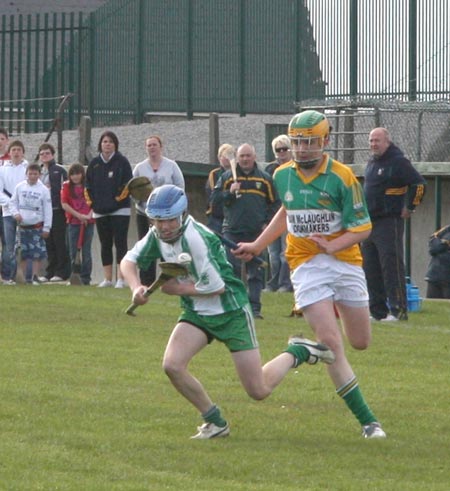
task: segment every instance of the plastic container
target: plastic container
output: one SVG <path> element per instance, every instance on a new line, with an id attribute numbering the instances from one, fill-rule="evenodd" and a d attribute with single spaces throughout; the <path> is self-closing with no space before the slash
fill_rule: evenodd
<path id="1" fill-rule="evenodd" d="M 422 300 L 423 300 L 420 296 L 419 288 L 411 283 L 406 283 L 407 303 L 407 308 L 409 312 L 416 312 L 421 310 L 422 304 Z"/>

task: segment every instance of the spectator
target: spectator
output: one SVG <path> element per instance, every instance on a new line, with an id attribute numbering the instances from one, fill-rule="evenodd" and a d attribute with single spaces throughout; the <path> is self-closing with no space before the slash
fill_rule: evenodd
<path id="1" fill-rule="evenodd" d="M 433 233 L 429 240 L 429 253 L 431 257 L 425 279 L 427 282 L 427 298 L 433 298 L 450 299 L 450 224 Z"/>
<path id="2" fill-rule="evenodd" d="M 27 178 L 16 186 L 9 204 L 9 210 L 20 227 L 19 231 L 20 235 L 22 260 L 20 265 L 25 277 L 26 271 L 26 264 L 28 260 L 32 260 L 32 285 L 39 285 L 41 283 L 38 277 L 42 261 L 47 258 L 46 245 L 44 239 L 48 239 L 50 230 L 52 223 L 52 201 L 49 189 L 40 181 L 41 167 L 36 162 L 28 165 L 26 173 Z"/>
<path id="3" fill-rule="evenodd" d="M 268 246 L 270 269 L 271 276 L 266 285 L 266 291 L 276 292 L 287 292 L 292 291 L 292 286 L 290 281 L 289 270 L 285 255 L 287 233 L 286 232 Z M 272 140 L 272 149 L 276 159 L 265 167 L 265 171 L 273 176 L 276 170 L 282 165 L 291 161 L 292 157 L 290 141 L 288 135 L 280 135 Z"/>
<path id="4" fill-rule="evenodd" d="M 8 152 L 9 140 L 9 136 L 8 132 L 5 128 L 1 127 L 0 128 L 0 166 L 3 166 L 5 162 L 10 160 L 10 156 Z"/>
<path id="5" fill-rule="evenodd" d="M 375 320 L 388 321 L 407 320 L 407 304 L 404 256 L 404 220 L 409 218 L 423 198 L 425 189 L 425 180 L 415 169 L 399 148 L 392 143 L 389 132 L 384 128 L 375 128 L 369 134 L 369 142 L 372 155 L 365 170 L 364 191 L 372 224 L 372 232 L 362 245 L 363 265 L 368 284 L 370 311 Z"/>
<path id="6" fill-rule="evenodd" d="M 96 220 L 96 225 L 101 247 L 101 257 L 104 274 L 104 279 L 97 287 L 113 287 L 113 245 L 115 246 L 116 252 L 117 275 L 116 288 L 125 288 L 125 284 L 119 266 L 120 262 L 127 251 L 127 240 L 131 209 L 131 204 L 126 185 L 132 177 L 132 169 L 128 159 L 119 152 L 119 141 L 115 133 L 106 130 L 100 137 L 98 145 L 99 155 L 90 162 L 86 174 L 86 200 L 93 210 L 93 216 Z"/>
<path id="7" fill-rule="evenodd" d="M 89 285 L 91 281 L 92 267 L 92 242 L 94 231 L 94 225 L 95 221 L 92 217 L 92 209 L 86 201 L 84 192 L 85 188 L 85 169 L 83 165 L 78 163 L 74 163 L 69 167 L 68 176 L 69 179 L 63 183 L 63 187 L 61 191 L 61 200 L 62 206 L 65 211 L 68 228 L 69 250 L 72 263 L 74 262 L 78 248 L 78 241 L 81 233 L 82 235 L 82 257 L 80 277 L 83 285 Z"/>
<path id="8" fill-rule="evenodd" d="M 3 224 L 2 210 L 0 208 L 0 242 L 2 247 L 1 262 L 1 269 L 0 271 L 2 279 L 6 279 L 9 274 L 6 268 L 8 263 L 6 247 Z M 7 150 L 9 143 L 9 137 L 8 132 L 6 128 L 0 127 L 0 166 L 3 166 L 5 162 L 10 161 L 10 156 Z"/>
<path id="9" fill-rule="evenodd" d="M 10 285 L 15 285 L 16 267 L 17 269 L 15 251 L 17 223 L 9 208 L 9 203 L 15 188 L 18 184 L 26 179 L 26 171 L 28 163 L 24 158 L 25 149 L 23 143 L 18 140 L 14 140 L 9 144 L 8 151 L 10 158 L 0 169 L 0 204 L 2 205 L 3 219 L 3 232 L 5 240 L 5 251 L 6 249 L 3 279 L 3 284 Z"/>
<path id="10" fill-rule="evenodd" d="M 363 437 L 369 439 L 387 437 L 364 398 L 356 377 L 345 355 L 343 337 L 333 309 L 336 304 L 347 339 L 354 348 L 362 350 L 369 346 L 371 335 L 368 304 L 368 295 L 358 243 L 370 234 L 371 224 L 360 184 L 349 167 L 333 159 L 324 152 L 331 130 L 328 119 L 317 111 L 307 110 L 292 117 L 288 130 L 292 148 L 293 161 L 279 169 L 274 175 L 275 185 L 284 203 L 266 229 L 253 243 L 241 245 L 234 253 L 246 260 L 259 253 L 287 229 L 288 233 L 286 255 L 290 268 L 296 304 L 316 335 L 318 341 L 327 344 L 336 355 L 336 361 L 327 368 L 336 390 L 361 425 Z"/>
<path id="11" fill-rule="evenodd" d="M 46 244 L 48 260 L 45 275 L 39 278 L 41 282 L 60 282 L 66 280 L 70 274 L 70 263 L 66 239 L 66 226 L 65 213 L 61 205 L 60 193 L 63 183 L 67 178 L 67 172 L 64 167 L 56 163 L 54 158 L 55 150 L 51 144 L 47 143 L 42 143 L 39 148 L 39 157 L 41 164 L 41 179 L 50 191 L 52 202 L 53 215 L 50 233 L 46 239 Z"/>
<path id="12" fill-rule="evenodd" d="M 280 205 L 280 201 L 277 193 L 273 186 L 273 182 L 271 176 L 257 167 L 256 160 L 256 152 L 254 146 L 244 142 L 237 150 L 237 182 L 233 181 L 231 171 L 226 171 L 218 181 L 213 193 L 212 202 L 214 206 L 223 206 L 224 211 L 223 234 L 229 239 L 237 243 L 254 240 L 268 224 Z M 254 316 L 262 320 L 261 307 L 261 293 L 264 282 L 264 272 L 256 262 L 252 261 L 245 264 L 245 272 L 250 302 Z M 228 251 L 228 257 L 233 266 L 235 275 L 241 278 L 241 261 Z"/>
<path id="13" fill-rule="evenodd" d="M 232 145 L 225 143 L 220 146 L 218 150 L 218 155 L 219 167 L 215 168 L 209 173 L 205 188 L 207 198 L 208 206 L 206 213 L 208 220 L 207 224 L 209 228 L 215 232 L 221 233 L 224 215 L 222 205 L 214 206 L 211 201 L 211 197 L 213 190 L 222 174 L 228 170 L 230 170 L 230 161 L 236 157 L 236 150 Z"/>
<path id="14" fill-rule="evenodd" d="M 163 144 L 161 138 L 156 135 L 151 135 L 145 141 L 145 145 L 148 158 L 136 165 L 133 171 L 133 177 L 144 176 L 150 179 L 153 189 L 165 184 L 173 184 L 185 190 L 185 182 L 181 170 L 176 162 L 163 156 Z M 146 201 L 136 202 L 136 215 L 138 238 L 143 238 L 149 230 L 149 220 L 145 212 Z M 154 281 L 155 277 L 156 264 L 154 262 L 147 271 L 141 270 L 140 272 L 141 282 L 146 285 L 150 285 Z"/>

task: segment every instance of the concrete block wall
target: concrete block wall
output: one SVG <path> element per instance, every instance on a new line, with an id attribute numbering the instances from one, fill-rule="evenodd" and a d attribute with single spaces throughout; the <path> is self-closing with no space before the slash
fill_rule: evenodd
<path id="1" fill-rule="evenodd" d="M 411 219 L 411 276 L 414 283 L 419 287 L 421 296 L 425 297 L 426 285 L 424 278 L 429 261 L 428 248 L 428 237 L 436 230 L 436 175 L 441 175 L 441 193 L 442 207 L 441 222 L 442 226 L 450 223 L 450 163 L 438 164 L 428 164 L 422 163 L 415 166 L 427 179 L 427 190 L 423 202 Z M 204 224 L 206 220 L 205 211 L 206 205 L 205 200 L 204 187 L 206 180 L 205 176 L 185 176 L 187 193 L 190 205 L 189 210 L 192 215 Z M 93 282 L 98 282 L 102 280 L 103 276 L 100 257 L 100 245 L 96 233 L 93 242 L 93 255 L 94 261 Z M 129 248 L 133 245 L 137 239 L 136 220 L 133 212 L 130 223 L 129 238 Z M 364 166 L 355 166 L 354 170 L 358 177 L 362 175 Z M 445 168 L 448 167 L 448 174 Z"/>

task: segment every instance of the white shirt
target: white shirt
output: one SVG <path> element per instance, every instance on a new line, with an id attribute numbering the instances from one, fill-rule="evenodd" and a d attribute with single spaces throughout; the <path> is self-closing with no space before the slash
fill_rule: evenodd
<path id="1" fill-rule="evenodd" d="M 156 188 L 166 184 L 172 184 L 184 190 L 185 188 L 185 182 L 181 170 L 176 162 L 163 156 L 161 162 L 156 172 L 152 167 L 148 158 L 136 165 L 133 171 L 133 177 L 143 176 L 147 177 L 151 181 L 153 188 Z M 136 203 L 136 208 L 141 214 L 145 214 L 146 201 L 141 201 Z"/>
<path id="2" fill-rule="evenodd" d="M 5 164 L 0 169 L 0 204 L 3 210 L 3 216 L 11 216 L 8 206 L 16 185 L 26 179 L 26 171 L 28 164 L 28 160 L 23 160 L 20 164 L 15 164 L 10 161 L 5 161 Z"/>
<path id="3" fill-rule="evenodd" d="M 53 217 L 51 196 L 49 189 L 39 180 L 35 185 L 30 185 L 26 179 L 16 186 L 9 204 L 9 210 L 12 216 L 20 214 L 22 218 L 21 225 L 28 226 L 37 224 L 43 221 L 43 231 L 50 232 Z"/>

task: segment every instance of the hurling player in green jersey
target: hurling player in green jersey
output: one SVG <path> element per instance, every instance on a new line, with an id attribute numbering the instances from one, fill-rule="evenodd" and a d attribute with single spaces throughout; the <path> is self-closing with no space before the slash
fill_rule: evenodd
<path id="1" fill-rule="evenodd" d="M 369 346 L 371 338 L 367 288 L 359 245 L 371 233 L 371 223 L 360 184 L 349 167 L 331 158 L 324 150 L 328 142 L 331 128 L 328 119 L 317 111 L 308 110 L 295 115 L 290 122 L 288 133 L 291 140 L 293 160 L 280 167 L 274 174 L 274 182 L 283 205 L 268 226 L 253 243 L 241 243 L 234 253 L 242 259 L 247 260 L 256 255 L 287 230 L 286 258 L 289 264 L 296 303 L 302 310 L 305 318 L 315 333 L 318 341 L 331 347 L 336 355 L 336 362 L 326 367 L 337 392 L 361 424 L 364 438 L 385 438 L 386 434 L 362 395 L 357 379 L 346 357 L 344 350 L 343 335 L 335 315 L 334 304 L 338 310 L 344 333 L 354 349 L 364 350 Z"/>
<path id="2" fill-rule="evenodd" d="M 234 275 L 232 267 L 227 258 L 225 250 L 216 234 L 195 220 L 187 212 L 187 199 L 183 190 L 173 185 L 163 185 L 152 192 L 147 203 L 146 212 L 153 223 L 148 232 L 126 255 L 121 263 L 121 270 L 133 294 L 133 303 L 140 306 L 149 300 L 144 294 L 146 289 L 140 282 L 138 268 L 146 268 L 156 259 L 173 262 L 181 261 L 181 254 L 190 256 L 189 273 L 187 277 L 170 279 L 160 289 L 167 294 L 180 296 L 183 310 L 171 335 L 163 358 L 163 368 L 174 386 L 200 413 L 204 421 L 192 439 L 207 439 L 226 436 L 230 433 L 229 423 L 222 417 L 220 410 L 212 401 L 200 381 L 189 372 L 188 367 L 192 358 L 215 339 L 225 344 L 230 352 L 242 385 L 250 397 L 257 400 L 265 399 L 282 380 L 290 369 L 304 362 L 314 364 L 318 362 L 333 363 L 334 355 L 327 346 L 298 336 L 291 337 L 285 351 L 263 366 L 256 336 L 253 316 L 244 284 Z"/>

